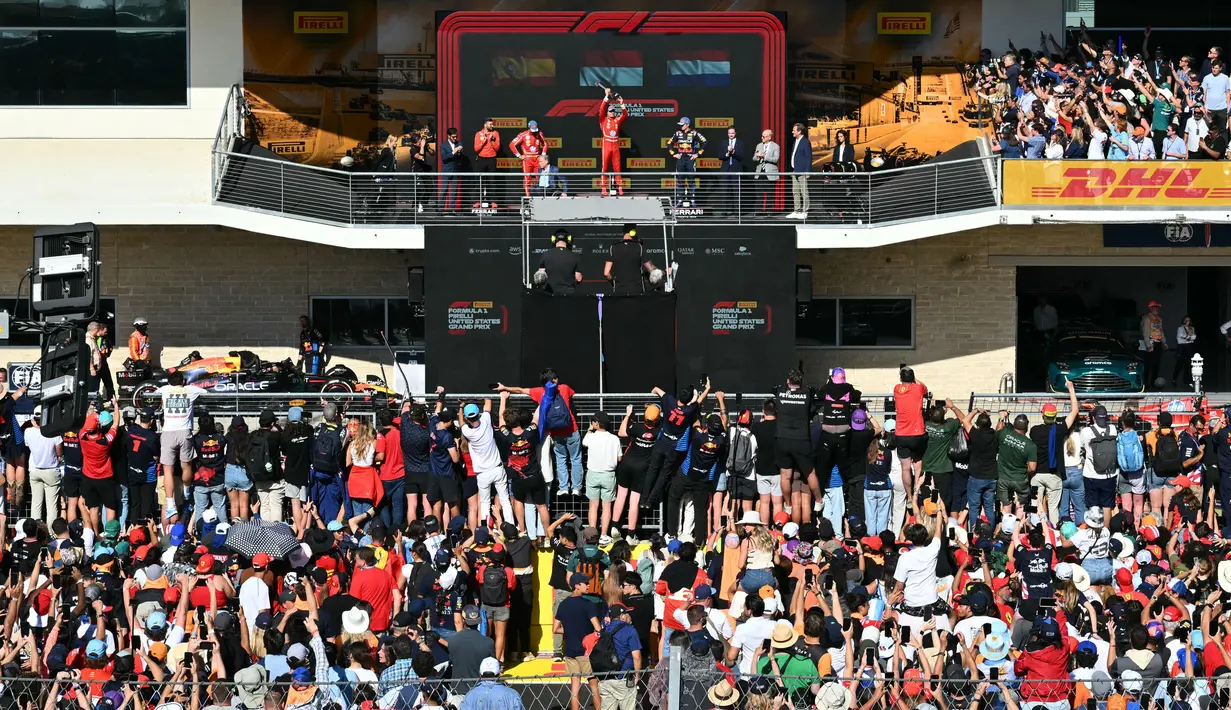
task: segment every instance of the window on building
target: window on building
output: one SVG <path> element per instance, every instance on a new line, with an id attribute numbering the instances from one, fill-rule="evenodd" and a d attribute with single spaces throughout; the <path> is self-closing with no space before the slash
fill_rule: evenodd
<path id="1" fill-rule="evenodd" d="M 876 348 L 910 348 L 914 346 L 914 300 L 908 297 L 817 298 L 798 306 L 796 323 L 797 345 L 804 347 Z"/>
<path id="2" fill-rule="evenodd" d="M 187 104 L 188 70 L 187 0 L 0 0 L 0 105 L 85 106 L 183 106 Z"/>
<path id="3" fill-rule="evenodd" d="M 410 304 L 405 297 L 313 297 L 311 304 L 310 317 L 332 347 L 383 347 L 382 330 L 392 346 L 424 345 L 425 340 L 424 315 L 421 303 Z"/>
<path id="4" fill-rule="evenodd" d="M 99 301 L 100 316 L 97 320 L 107 325 L 109 339 L 114 348 L 118 342 L 121 349 L 125 348 L 129 332 L 116 333 L 116 299 L 103 297 Z M 29 298 L 14 298 L 0 296 L 0 308 L 9 311 L 11 321 L 15 319 L 30 320 L 31 314 Z M 41 347 L 41 337 L 39 333 L 18 331 L 10 325 L 10 338 L 6 341 L 0 341 L 0 346 L 17 347 Z M 124 361 L 122 356 L 118 362 Z M 113 370 L 118 368 L 113 364 Z"/>

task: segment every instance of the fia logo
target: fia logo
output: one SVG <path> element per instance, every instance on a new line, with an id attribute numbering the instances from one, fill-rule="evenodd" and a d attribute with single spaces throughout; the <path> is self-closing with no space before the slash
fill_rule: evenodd
<path id="1" fill-rule="evenodd" d="M 1165 228 L 1165 236 L 1167 241 L 1175 243 L 1185 243 L 1191 241 L 1193 235 L 1191 225 L 1185 224 L 1168 224 Z"/>

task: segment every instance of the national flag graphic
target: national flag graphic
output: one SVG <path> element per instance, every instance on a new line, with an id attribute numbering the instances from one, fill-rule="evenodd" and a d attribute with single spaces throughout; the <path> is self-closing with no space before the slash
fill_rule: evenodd
<path id="1" fill-rule="evenodd" d="M 516 50 L 497 53 L 492 59 L 493 86 L 515 86 L 519 85 L 538 86 L 554 86 L 556 74 L 556 62 L 551 52 L 540 50 Z"/>
<path id="2" fill-rule="evenodd" d="M 946 39 L 950 38 L 953 34 L 960 30 L 960 12 L 957 12 L 952 20 L 948 23 L 943 37 Z"/>
<path id="3" fill-rule="evenodd" d="M 731 69 L 729 52 L 722 50 L 699 50 L 697 51 L 672 51 L 669 56 L 668 65 L 669 76 L 667 85 L 676 87 L 689 86 L 722 87 L 730 86 Z"/>
<path id="4" fill-rule="evenodd" d="M 640 52 L 627 50 L 610 50 L 606 51 L 586 51 L 583 56 L 579 76 L 579 86 L 594 86 L 596 82 L 601 82 L 605 85 L 615 87 L 643 87 L 643 60 Z"/>

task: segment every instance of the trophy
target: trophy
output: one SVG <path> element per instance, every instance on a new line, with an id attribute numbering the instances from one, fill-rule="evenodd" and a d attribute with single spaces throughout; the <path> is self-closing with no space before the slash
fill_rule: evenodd
<path id="1" fill-rule="evenodd" d="M 601 80 L 596 80 L 595 85 L 606 92 L 607 91 L 611 91 L 611 98 L 618 101 L 621 97 L 617 92 L 613 91 L 611 86 L 608 83 Z"/>

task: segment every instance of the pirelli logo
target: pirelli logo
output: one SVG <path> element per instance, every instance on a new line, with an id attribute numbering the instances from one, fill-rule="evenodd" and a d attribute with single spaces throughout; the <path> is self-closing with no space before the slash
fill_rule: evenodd
<path id="1" fill-rule="evenodd" d="M 619 177 L 619 186 L 625 189 L 631 189 L 631 180 L 626 177 Z M 602 185 L 601 178 L 597 177 L 591 178 L 591 189 L 599 189 L 603 187 Z M 609 187 L 615 187 L 614 182 L 616 178 L 613 176 L 609 181 Z"/>
<path id="2" fill-rule="evenodd" d="M 715 158 L 703 158 L 696 159 L 698 169 L 716 169 L 721 167 L 721 159 Z"/>
<path id="3" fill-rule="evenodd" d="M 893 35 L 926 35 L 931 34 L 932 16 L 930 12 L 900 12 L 896 13 L 877 13 L 878 34 Z"/>
<path id="4" fill-rule="evenodd" d="M 656 169 L 660 170 L 665 168 L 666 158 L 631 158 L 626 160 L 625 164 L 628 169 Z"/>
<path id="5" fill-rule="evenodd" d="M 519 169 L 522 165 L 522 161 L 515 158 L 497 158 L 497 169 Z"/>
<path id="6" fill-rule="evenodd" d="M 660 179 L 660 189 L 674 189 L 676 186 L 676 179 L 673 177 L 665 177 Z"/>
<path id="7" fill-rule="evenodd" d="M 717 128 L 727 128 L 733 125 L 735 119 L 731 118 L 696 118 L 696 129 Z"/>
<path id="8" fill-rule="evenodd" d="M 493 117 L 492 122 L 495 128 L 525 128 L 528 121 L 526 117 Z"/>
<path id="9" fill-rule="evenodd" d="M 735 305 L 736 308 L 758 308 L 758 301 L 737 301 Z"/>
<path id="10" fill-rule="evenodd" d="M 294 32 L 304 34 L 346 34 L 348 30 L 348 12 L 294 12 Z"/>
<path id="11" fill-rule="evenodd" d="M 493 308 L 493 302 L 489 301 L 474 301 L 471 305 L 472 308 Z"/>
<path id="12" fill-rule="evenodd" d="M 598 166 L 595 158 L 559 158 L 557 161 L 557 166 L 562 169 L 568 168 L 585 169 L 594 169 Z"/>
<path id="13" fill-rule="evenodd" d="M 631 145 L 631 140 L 626 137 L 621 137 L 619 140 L 619 149 L 628 149 Z M 599 137 L 593 137 L 591 143 L 592 148 L 597 149 L 602 148 L 603 138 Z"/>
<path id="14" fill-rule="evenodd" d="M 305 154 L 307 150 L 306 142 L 302 141 L 281 141 L 277 142 L 270 142 L 267 147 L 274 153 L 278 155 L 292 155 Z"/>
<path id="15" fill-rule="evenodd" d="M 558 149 L 562 147 L 562 139 L 559 137 L 550 137 L 552 138 L 547 138 L 546 143 L 548 149 Z"/>

